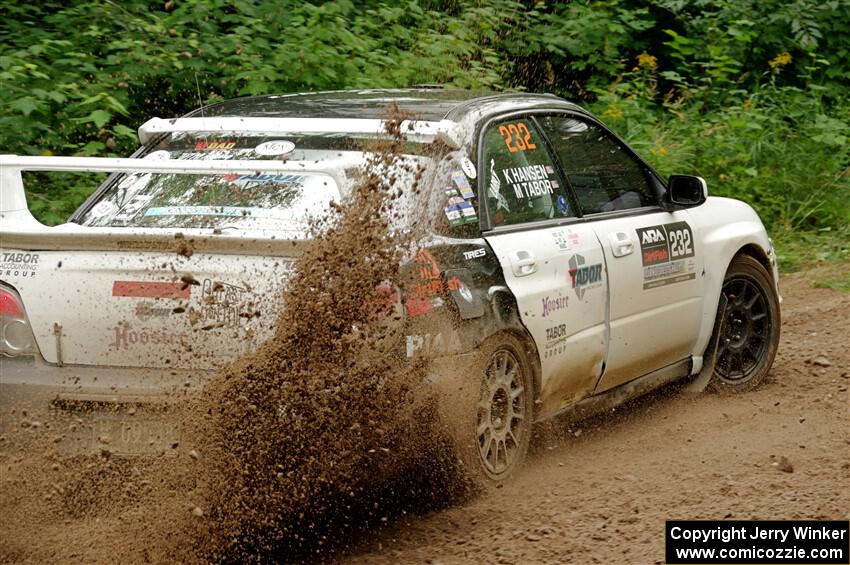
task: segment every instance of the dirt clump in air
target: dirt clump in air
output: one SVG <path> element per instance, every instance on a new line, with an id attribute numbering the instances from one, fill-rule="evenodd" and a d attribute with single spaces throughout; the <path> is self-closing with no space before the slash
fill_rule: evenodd
<path id="1" fill-rule="evenodd" d="M 297 262 L 285 288 L 275 335 L 255 353 L 238 361 L 209 382 L 198 405 L 202 423 L 198 443 L 204 469 L 199 490 L 204 503 L 193 511 L 208 517 L 196 535 L 205 558 L 227 561 L 259 560 L 320 554 L 339 543 L 339 536 L 413 506 L 409 501 L 439 499 L 434 490 L 450 474 L 450 452 L 436 425 L 434 398 L 423 390 L 426 362 L 411 363 L 404 357 L 396 293 L 387 281 L 399 281 L 399 265 L 410 250 L 413 234 L 392 227 L 391 223 L 403 176 L 421 181 L 422 170 L 401 155 L 404 139 L 401 115 L 395 114 L 386 122 L 390 140 L 376 141 L 359 182 L 337 208 L 339 213 L 316 223 L 311 244 Z"/>

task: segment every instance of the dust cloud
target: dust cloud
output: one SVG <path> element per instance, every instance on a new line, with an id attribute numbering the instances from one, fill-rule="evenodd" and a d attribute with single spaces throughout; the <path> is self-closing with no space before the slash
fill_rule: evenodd
<path id="1" fill-rule="evenodd" d="M 387 139 L 369 141 L 368 160 L 351 192 L 329 215 L 313 222 L 311 243 L 297 259 L 286 282 L 274 336 L 253 353 L 235 361 L 212 378 L 198 397 L 178 397 L 170 408 L 182 422 L 182 437 L 158 458 L 120 458 L 105 450 L 98 456 L 58 457 L 51 437 L 76 424 L 71 420 L 55 424 L 52 433 L 29 433 L 23 443 L 0 443 L 0 463 L 7 469 L 0 486 L 4 523 L 0 528 L 0 562 L 295 562 L 333 559 L 355 532 L 380 524 L 402 513 L 433 508 L 469 491 L 455 470 L 452 448 L 437 416 L 435 395 L 426 384 L 427 360 L 410 361 L 404 356 L 401 313 L 395 282 L 400 280 L 399 264 L 415 250 L 416 232 L 392 226 L 402 192 L 400 185 L 416 194 L 424 176 L 420 164 L 404 156 L 403 114 L 394 109 L 387 121 Z"/>

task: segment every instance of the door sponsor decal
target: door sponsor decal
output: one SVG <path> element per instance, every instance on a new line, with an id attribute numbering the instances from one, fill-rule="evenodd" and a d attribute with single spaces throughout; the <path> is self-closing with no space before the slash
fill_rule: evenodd
<path id="1" fill-rule="evenodd" d="M 551 232 L 551 234 L 558 249 L 565 251 L 571 250 L 575 247 L 578 247 L 580 243 L 579 235 L 570 229 L 558 230 Z"/>
<path id="2" fill-rule="evenodd" d="M 146 298 L 160 298 L 189 299 L 191 291 L 191 285 L 187 285 L 181 282 L 134 281 L 114 281 L 112 288 L 112 297 L 119 297 Z"/>
<path id="3" fill-rule="evenodd" d="M 566 328 L 566 324 L 560 324 L 546 329 L 546 341 L 544 347 L 544 352 L 543 357 L 548 358 L 563 353 L 566 349 L 567 332 Z"/>
<path id="4" fill-rule="evenodd" d="M 569 258 L 569 268 L 568 273 L 571 286 L 574 289 L 579 300 L 581 301 L 586 291 L 595 288 L 600 287 L 602 283 L 602 263 L 586 264 L 585 258 L 579 254 L 575 254 Z"/>
<path id="5" fill-rule="evenodd" d="M 694 240 L 691 228 L 687 222 L 676 222 L 668 224 L 651 226 L 636 229 L 641 251 L 641 256 L 643 268 L 643 289 L 645 290 L 685 281 L 695 279 Z"/>
<path id="6" fill-rule="evenodd" d="M 568 306 L 568 297 L 560 295 L 556 297 L 547 296 L 542 299 L 542 316 L 547 317 L 554 312 L 566 309 Z"/>
<path id="7" fill-rule="evenodd" d="M 208 279 L 204 279 L 201 290 L 201 305 L 198 310 L 199 320 L 208 324 L 211 323 L 220 327 L 227 326 L 231 327 L 238 326 L 241 321 L 245 322 L 255 314 L 246 310 L 249 306 L 245 303 L 248 296 L 248 289 L 238 286 Z"/>
<path id="8" fill-rule="evenodd" d="M 170 306 L 166 307 L 158 306 L 154 303 L 148 302 L 139 302 L 135 308 L 134 313 L 137 318 L 143 322 L 146 322 L 152 318 L 156 317 L 157 318 L 166 317 L 170 315 L 174 312 L 174 308 Z"/>

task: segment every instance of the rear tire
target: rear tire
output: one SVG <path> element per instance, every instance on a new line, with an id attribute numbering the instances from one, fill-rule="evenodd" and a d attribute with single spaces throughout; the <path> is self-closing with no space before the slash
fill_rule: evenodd
<path id="1" fill-rule="evenodd" d="M 773 280 L 764 266 L 751 256 L 739 255 L 732 260 L 724 279 L 722 290 L 728 301 L 725 312 L 717 312 L 724 317 L 717 349 L 717 360 L 710 385 L 711 390 L 722 392 L 743 392 L 753 389 L 763 381 L 772 366 L 779 344 L 781 318 L 778 297 Z"/>
<path id="2" fill-rule="evenodd" d="M 499 485 L 511 477 L 524 464 L 530 442 L 534 417 L 534 379 L 527 349 L 522 341 L 508 332 L 489 338 L 479 349 L 474 371 L 479 386 L 472 386 L 474 397 L 461 430 L 461 455 L 470 478 L 476 486 L 486 488 Z"/>

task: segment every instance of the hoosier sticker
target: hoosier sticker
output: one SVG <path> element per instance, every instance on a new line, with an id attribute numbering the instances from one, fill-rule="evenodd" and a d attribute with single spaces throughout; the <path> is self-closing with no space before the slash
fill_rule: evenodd
<path id="1" fill-rule="evenodd" d="M 694 279 L 695 278 L 694 241 L 691 228 L 685 221 L 668 224 L 645 227 L 636 230 L 641 250 L 641 256 L 643 268 L 643 289 L 645 290 Z"/>

